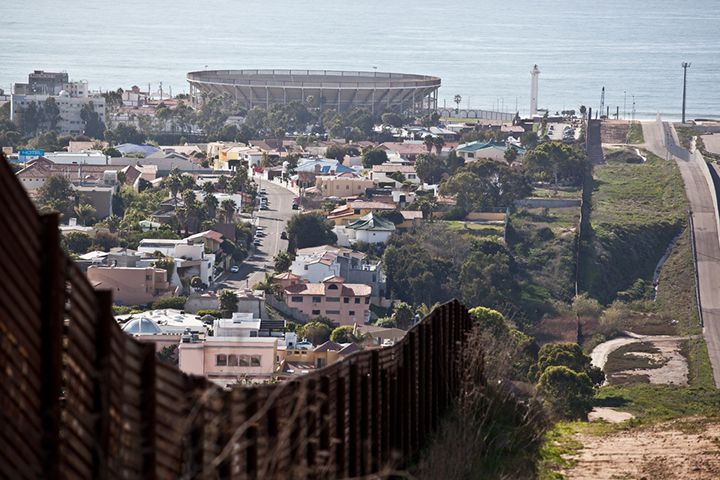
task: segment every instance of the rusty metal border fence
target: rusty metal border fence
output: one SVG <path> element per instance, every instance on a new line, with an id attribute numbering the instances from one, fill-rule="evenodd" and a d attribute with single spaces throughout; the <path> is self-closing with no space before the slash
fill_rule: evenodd
<path id="1" fill-rule="evenodd" d="M 162 479 L 189 478 L 208 479 L 331 478 L 355 477 L 405 466 L 427 439 L 460 390 L 462 351 L 472 322 L 466 309 L 455 300 L 438 308 L 409 331 L 403 340 L 391 347 L 359 352 L 323 369 L 282 383 L 242 386 L 224 391 L 203 378 L 189 376 L 156 361 L 154 345 L 140 343 L 122 332 L 112 317 L 110 292 L 94 290 L 77 267 L 61 252 L 57 214 L 39 215 L 4 160 L 0 166 L 1 234 L 0 280 L 0 478 Z"/>

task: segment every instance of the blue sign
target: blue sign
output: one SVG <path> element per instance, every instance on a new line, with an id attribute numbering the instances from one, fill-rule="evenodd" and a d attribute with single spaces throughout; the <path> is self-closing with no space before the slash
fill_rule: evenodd
<path id="1" fill-rule="evenodd" d="M 20 150 L 18 153 L 18 159 L 19 163 L 25 163 L 31 160 L 37 159 L 39 157 L 45 155 L 45 150 Z"/>
<path id="2" fill-rule="evenodd" d="M 45 152 L 44 150 L 21 150 L 18 152 L 20 156 L 42 156 L 46 153 Z"/>

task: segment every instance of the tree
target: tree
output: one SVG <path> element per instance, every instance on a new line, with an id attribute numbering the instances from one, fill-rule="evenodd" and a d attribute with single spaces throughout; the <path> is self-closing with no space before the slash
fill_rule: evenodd
<path id="1" fill-rule="evenodd" d="M 480 306 L 472 309 L 469 312 L 473 319 L 477 324 L 482 332 L 487 332 L 496 337 L 507 335 L 509 329 L 504 316 L 498 311 L 485 307 Z"/>
<path id="2" fill-rule="evenodd" d="M 85 123 L 84 134 L 92 138 L 102 139 L 105 130 L 105 126 L 100 118 L 99 114 L 95 110 L 94 103 L 91 101 L 84 105 L 81 110 L 80 116 L 84 123 Z"/>
<path id="3" fill-rule="evenodd" d="M 422 154 L 417 157 L 415 164 L 416 173 L 423 182 L 430 184 L 437 184 L 447 172 L 446 168 L 442 161 L 439 160 L 438 157 L 432 154 Z"/>
<path id="4" fill-rule="evenodd" d="M 435 136 L 437 137 L 433 137 L 433 145 L 435 149 L 438 156 L 440 156 L 442 152 L 442 148 L 444 147 L 445 143 L 445 142 L 444 138 L 440 136 Z"/>
<path id="5" fill-rule="evenodd" d="M 292 263 L 292 257 L 286 252 L 279 252 L 274 258 L 274 268 L 275 272 L 280 273 L 288 271 Z"/>
<path id="6" fill-rule="evenodd" d="M 288 250 L 293 252 L 298 248 L 302 248 L 318 246 L 328 244 L 333 244 L 337 241 L 337 237 L 332 230 L 333 226 L 332 222 L 329 222 L 321 213 L 309 213 L 307 214 L 294 214 L 288 221 L 286 230 L 289 242 Z"/>
<path id="7" fill-rule="evenodd" d="M 226 199 L 221 202 L 220 206 L 220 210 L 223 216 L 226 223 L 231 223 L 236 211 L 237 207 L 236 203 L 230 199 Z"/>
<path id="8" fill-rule="evenodd" d="M 511 145 L 506 148 L 504 155 L 505 160 L 509 163 L 510 163 L 514 162 L 517 158 L 518 156 L 518 152 L 515 146 Z"/>
<path id="9" fill-rule="evenodd" d="M 527 197 L 533 189 L 523 173 L 512 169 L 507 165 L 491 160 L 479 160 L 463 167 L 440 185 L 440 193 L 446 195 L 456 195 L 457 206 L 466 212 L 473 211 L 481 211 L 493 207 L 509 207 L 515 200 Z"/>
<path id="10" fill-rule="evenodd" d="M 206 194 L 203 200 L 203 208 L 205 209 L 206 217 L 209 219 L 214 219 L 217 215 L 217 211 L 219 204 L 218 198 L 211 194 Z"/>
<path id="11" fill-rule="evenodd" d="M 592 384 L 598 386 L 602 384 L 605 378 L 602 370 L 592 365 L 590 356 L 584 354 L 580 346 L 576 343 L 558 343 L 543 345 L 538 354 L 538 359 L 536 364 L 530 368 L 530 379 L 539 379 L 547 369 L 551 367 L 564 366 L 576 372 L 587 374 Z"/>
<path id="12" fill-rule="evenodd" d="M 397 326 L 394 320 L 390 317 L 382 317 L 384 318 L 379 318 L 375 323 L 376 326 L 386 328 L 396 328 Z"/>
<path id="13" fill-rule="evenodd" d="M 175 263 L 173 257 L 165 256 L 161 254 L 157 260 L 153 264 L 154 268 L 164 269 L 166 272 L 166 278 L 168 282 L 170 282 L 174 273 Z"/>
<path id="14" fill-rule="evenodd" d="M 579 108 L 579 111 L 582 116 L 583 116 L 587 113 L 587 109 L 585 105 L 581 105 Z"/>
<path id="15" fill-rule="evenodd" d="M 327 324 L 316 321 L 310 321 L 301 327 L 299 335 L 310 341 L 314 345 L 319 345 L 329 340 L 332 330 Z"/>
<path id="16" fill-rule="evenodd" d="M 223 289 L 219 296 L 219 302 L 220 310 L 224 318 L 231 318 L 233 313 L 237 312 L 238 306 L 238 298 L 237 294 L 233 291 L 229 289 Z"/>
<path id="17" fill-rule="evenodd" d="M 391 112 L 387 112 L 389 113 L 385 113 L 381 116 L 382 122 L 384 125 L 396 128 L 399 128 L 403 126 L 403 118 L 398 114 Z"/>
<path id="18" fill-rule="evenodd" d="M 538 136 L 536 132 L 529 131 L 531 132 L 526 132 L 520 135 L 520 140 L 521 144 L 524 148 L 529 149 L 535 148 L 538 143 Z"/>
<path id="19" fill-rule="evenodd" d="M 591 378 L 584 372 L 579 373 L 565 366 L 552 366 L 544 371 L 538 382 L 538 391 L 543 397 L 546 402 L 559 417 L 566 419 L 587 419 L 587 414 L 592 410 L 593 388 Z"/>
<path id="20" fill-rule="evenodd" d="M 462 99 L 461 95 L 457 94 L 454 97 L 454 101 L 456 104 L 456 113 L 459 113 L 459 109 Z"/>
<path id="21" fill-rule="evenodd" d="M 404 302 L 398 302 L 394 307 L 391 319 L 394 321 L 398 328 L 405 330 L 409 329 L 413 326 L 415 317 L 415 313 L 410 305 Z"/>
<path id="22" fill-rule="evenodd" d="M 556 187 L 561 183 L 572 185 L 580 185 L 584 177 L 585 169 L 585 154 L 561 142 L 554 141 L 541 144 L 527 152 L 523 159 L 523 164 L 528 174 L 537 180 L 542 181 L 553 180 Z"/>
<path id="23" fill-rule="evenodd" d="M 367 168 L 371 168 L 375 165 L 380 165 L 387 162 L 388 160 L 387 154 L 385 150 L 373 147 L 369 147 L 363 150 L 362 155 L 363 166 Z"/>
<path id="24" fill-rule="evenodd" d="M 343 161 L 346 154 L 347 154 L 347 150 L 345 146 L 334 144 L 329 145 L 326 150 L 325 156 L 330 159 L 335 159 L 341 162 Z"/>
<path id="25" fill-rule="evenodd" d="M 58 174 L 49 176 L 38 190 L 38 204 L 48 209 L 55 210 L 67 216 L 72 214 L 76 195 L 76 192 L 66 177 Z"/>
<path id="26" fill-rule="evenodd" d="M 354 343 L 359 342 L 359 338 L 354 332 L 354 327 L 347 325 L 335 328 L 332 332 L 330 336 L 330 340 L 339 343 Z"/>
<path id="27" fill-rule="evenodd" d="M 62 238 L 62 242 L 66 250 L 74 254 L 79 255 L 87 253 L 92 244 L 92 239 L 87 234 L 79 232 L 70 232 Z"/>
<path id="28" fill-rule="evenodd" d="M 61 119 L 59 106 L 58 107 L 54 97 L 48 97 L 45 101 L 43 105 L 42 112 L 43 120 L 47 125 L 49 130 L 54 131 L 57 129 L 58 124 Z"/>
<path id="29" fill-rule="evenodd" d="M 428 135 L 424 137 L 423 142 L 425 145 L 429 154 L 431 153 L 434 145 L 434 143 L 432 135 Z"/>
<path id="30" fill-rule="evenodd" d="M 127 125 L 124 123 L 120 123 L 112 130 L 106 130 L 104 135 L 106 140 L 116 145 L 119 144 L 129 143 L 136 144 L 143 144 L 146 140 L 146 134 L 137 130 L 135 126 Z"/>
<path id="31" fill-rule="evenodd" d="M 82 203 L 74 207 L 74 211 L 83 226 L 85 226 L 88 220 L 94 216 L 97 210 L 91 205 L 87 203 Z"/>

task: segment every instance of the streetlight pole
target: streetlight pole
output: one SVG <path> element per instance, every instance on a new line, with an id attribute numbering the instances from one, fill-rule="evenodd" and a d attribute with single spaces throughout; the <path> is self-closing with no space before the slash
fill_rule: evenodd
<path id="1" fill-rule="evenodd" d="M 681 65 L 684 71 L 683 78 L 683 88 L 682 111 L 682 122 L 684 125 L 686 117 L 685 113 L 686 109 L 686 88 L 687 70 L 692 64 L 688 62 L 682 62 Z"/>

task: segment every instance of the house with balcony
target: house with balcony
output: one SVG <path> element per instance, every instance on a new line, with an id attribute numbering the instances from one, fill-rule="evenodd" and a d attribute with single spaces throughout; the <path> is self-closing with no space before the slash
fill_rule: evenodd
<path id="1" fill-rule="evenodd" d="M 312 247 L 297 250 L 295 258 L 290 267 L 290 271 L 279 275 L 295 276 L 296 279 L 314 283 L 322 282 L 322 280 L 331 276 L 339 276 L 345 279 L 348 283 L 370 285 L 373 299 L 386 296 L 386 277 L 379 262 L 368 261 L 366 254 L 342 247 L 325 245 L 324 246 Z"/>
<path id="2" fill-rule="evenodd" d="M 370 285 L 345 283 L 345 279 L 338 276 L 331 276 L 318 283 L 305 282 L 296 278 L 282 279 L 276 279 L 282 288 L 282 299 L 290 307 L 298 310 L 309 317 L 325 316 L 338 325 L 352 325 L 356 323 L 364 324 L 371 318 L 369 309 L 372 292 Z"/>

